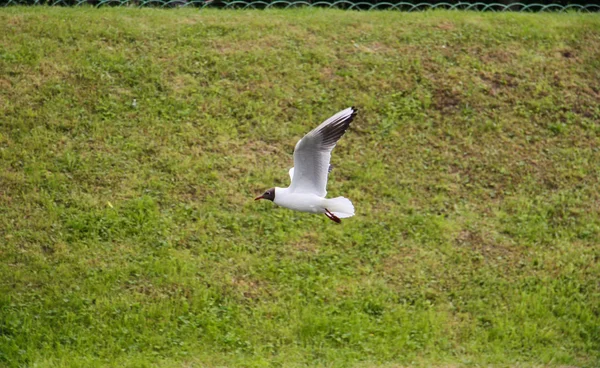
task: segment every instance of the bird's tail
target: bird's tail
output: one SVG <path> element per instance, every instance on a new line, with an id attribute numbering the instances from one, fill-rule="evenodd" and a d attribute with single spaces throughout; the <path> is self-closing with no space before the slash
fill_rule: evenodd
<path id="1" fill-rule="evenodd" d="M 326 200 L 325 207 L 336 216 L 339 218 L 345 218 L 349 217 L 354 216 L 354 207 L 351 201 L 344 197 L 335 197 L 337 198 L 328 199 Z"/>

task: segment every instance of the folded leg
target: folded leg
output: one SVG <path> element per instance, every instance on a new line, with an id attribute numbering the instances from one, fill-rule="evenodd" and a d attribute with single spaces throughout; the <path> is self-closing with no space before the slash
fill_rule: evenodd
<path id="1" fill-rule="evenodd" d="M 325 209 L 325 214 L 328 218 L 337 223 L 341 223 L 341 219 L 336 216 L 327 209 Z"/>

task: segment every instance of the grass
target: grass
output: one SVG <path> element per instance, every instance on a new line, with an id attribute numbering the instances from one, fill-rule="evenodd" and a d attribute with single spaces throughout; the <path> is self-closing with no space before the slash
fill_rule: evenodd
<path id="1" fill-rule="evenodd" d="M 325 366 L 329 367 L 480 366 L 599 366 L 600 361 L 600 18 L 597 14 L 503 14 L 436 11 L 419 13 L 304 10 L 245 11 L 10 7 L 0 11 L 0 366 L 65 367 Z M 273 185 L 287 186 L 295 141 L 321 121 L 351 104 L 361 112 L 334 152 L 329 195 L 351 197 L 358 213 L 338 226 L 324 217 L 275 208 L 270 202 L 255 203 L 252 198 Z"/>

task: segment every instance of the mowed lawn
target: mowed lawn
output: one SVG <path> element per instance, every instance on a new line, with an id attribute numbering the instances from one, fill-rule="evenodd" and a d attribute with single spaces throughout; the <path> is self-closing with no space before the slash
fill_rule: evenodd
<path id="1" fill-rule="evenodd" d="M 493 366 L 498 367 L 598 367 L 600 363 L 600 18 L 598 14 L 511 14 L 439 11 L 416 13 L 319 10 L 256 11 L 60 8 L 0 8 L 0 367 L 409 367 Z M 361 111 L 333 153 L 329 195 L 352 198 L 358 214 L 338 225 L 324 217 L 294 212 L 252 198 L 273 185 L 287 186 L 294 144 L 305 133 L 337 111 L 353 105 Z"/>

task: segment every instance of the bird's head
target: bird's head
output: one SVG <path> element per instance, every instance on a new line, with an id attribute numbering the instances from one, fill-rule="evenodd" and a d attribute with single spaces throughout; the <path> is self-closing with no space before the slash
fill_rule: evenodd
<path id="1" fill-rule="evenodd" d="M 259 196 L 255 198 L 255 200 L 266 199 L 273 201 L 274 201 L 275 197 L 275 188 L 271 188 L 266 191 L 266 192 Z"/>

